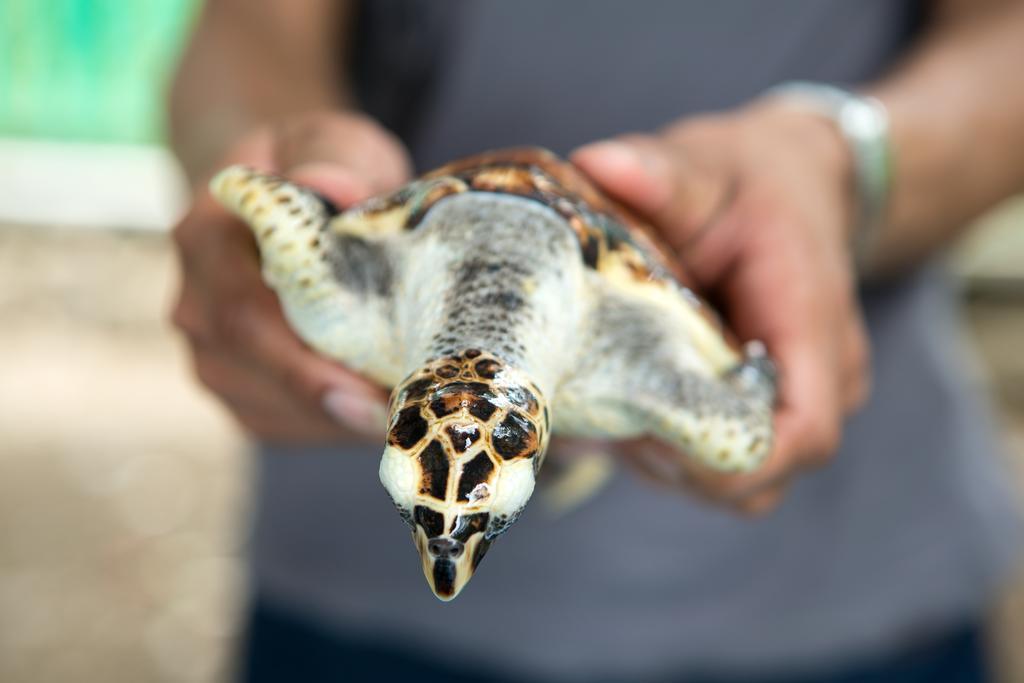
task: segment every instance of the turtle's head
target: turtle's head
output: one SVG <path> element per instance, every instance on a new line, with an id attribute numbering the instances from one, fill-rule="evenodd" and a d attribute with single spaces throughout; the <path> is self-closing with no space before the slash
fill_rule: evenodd
<path id="1" fill-rule="evenodd" d="M 410 481 L 425 474 L 422 463 L 438 457 L 447 459 L 447 453 L 439 452 L 434 439 L 419 454 L 411 457 L 407 452 L 389 445 L 386 449 L 381 464 L 381 479 L 403 517 L 412 529 L 414 542 L 420 555 L 424 574 L 435 595 L 444 602 L 453 599 L 470 579 L 494 540 L 514 522 L 531 496 L 534 486 L 534 475 L 532 463 L 525 461 L 494 467 L 485 452 L 479 452 L 468 461 L 449 463 L 448 469 L 456 472 L 456 479 L 487 479 L 472 486 L 478 495 L 490 497 L 456 502 L 445 501 L 421 493 L 422 487 L 417 483 L 410 485 Z"/>
<path id="2" fill-rule="evenodd" d="M 427 580 L 436 596 L 445 601 L 454 598 L 468 581 L 495 538 L 516 520 L 533 492 L 535 477 L 546 445 L 547 419 L 535 389 L 521 381 L 511 382 L 511 373 L 503 373 L 500 362 L 471 349 L 462 355 L 446 357 L 409 377 L 393 393 L 387 445 L 380 466 L 380 478 L 404 520 L 410 525 Z"/>

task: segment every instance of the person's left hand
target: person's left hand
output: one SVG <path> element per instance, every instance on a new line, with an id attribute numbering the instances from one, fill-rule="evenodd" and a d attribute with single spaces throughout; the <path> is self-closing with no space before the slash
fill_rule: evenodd
<path id="1" fill-rule="evenodd" d="M 740 339 L 761 339 L 779 366 L 780 390 L 775 419 L 776 443 L 767 461 L 752 474 L 722 474 L 649 439 L 631 445 L 625 454 L 631 462 L 662 480 L 680 484 L 704 498 L 752 514 L 761 514 L 777 506 L 789 481 L 803 469 L 826 462 L 839 445 L 843 418 L 863 402 L 868 392 L 868 344 L 855 291 L 849 248 L 850 232 L 849 162 L 842 139 L 826 120 L 771 102 L 758 102 L 737 112 L 686 119 L 654 135 L 633 135 L 584 146 L 571 156 L 575 163 L 608 193 L 650 221 L 673 250 L 701 293 L 711 297 Z"/>
<path id="2" fill-rule="evenodd" d="M 387 392 L 372 382 L 308 347 L 288 324 L 278 298 L 262 279 L 258 249 L 250 229 L 215 200 L 206 188 L 199 188 L 189 211 L 172 231 L 181 266 L 181 286 L 172 314 L 173 323 L 184 333 L 197 377 L 219 399 L 248 434 L 267 442 L 322 443 L 344 440 L 383 440 Z M 284 176 L 314 189 L 342 208 L 398 187 L 408 180 L 410 165 L 404 147 L 391 134 L 365 116 L 349 111 L 304 112 L 273 126 L 258 127 L 242 136 L 231 148 L 221 165 L 241 163 Z"/>

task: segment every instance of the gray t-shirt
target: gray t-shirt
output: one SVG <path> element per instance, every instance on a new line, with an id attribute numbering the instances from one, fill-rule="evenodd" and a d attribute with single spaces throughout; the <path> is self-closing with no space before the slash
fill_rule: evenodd
<path id="1" fill-rule="evenodd" d="M 631 679 L 679 671 L 792 669 L 884 653 L 977 614 L 1020 551 L 1021 532 L 998 466 L 988 421 L 964 374 L 953 293 L 935 267 L 862 295 L 874 349 L 874 393 L 867 407 L 847 424 L 842 448 L 831 465 L 798 480 L 780 511 L 763 520 L 741 520 L 683 497 L 657 491 L 623 473 L 586 506 L 554 520 L 533 504 L 490 554 L 466 591 L 450 605 L 437 602 L 426 586 L 406 530 L 376 478 L 379 451 L 347 448 L 262 448 L 252 549 L 256 590 L 325 621 L 341 632 L 381 638 L 469 667 L 477 663 L 507 672 L 587 678 L 618 675 Z M 792 0 L 773 2 L 615 2 L 603 0 L 436 2 L 374 2 L 360 23 L 359 69 L 365 105 L 402 133 L 422 169 L 461 155 L 514 144 L 541 144 L 563 153 L 578 144 L 622 132 L 651 129 L 687 113 L 734 106 L 778 82 L 796 77 L 853 84 L 871 78 L 892 62 L 915 29 L 915 6 L 893 0 Z M 432 31 L 445 49 L 434 50 Z"/>

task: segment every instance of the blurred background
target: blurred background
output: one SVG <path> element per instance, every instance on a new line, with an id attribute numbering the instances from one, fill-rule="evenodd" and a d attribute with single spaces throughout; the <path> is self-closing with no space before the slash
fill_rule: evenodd
<path id="1" fill-rule="evenodd" d="M 243 553 L 248 479 L 244 439 L 223 411 L 194 385 L 182 345 L 165 320 L 177 279 L 168 233 L 188 194 L 179 169 L 162 144 L 164 93 L 174 62 L 198 9 L 197 0 L 0 0 L 0 681 L 218 681 L 227 677 L 245 586 Z M 978 380 L 999 407 L 1009 457 L 1024 498 L 1024 251 L 1024 198 L 988 215 L 953 257 L 962 276 L 965 322 L 979 349 Z M 1024 576 L 991 612 L 992 644 L 1004 681 L 1024 681 Z"/>

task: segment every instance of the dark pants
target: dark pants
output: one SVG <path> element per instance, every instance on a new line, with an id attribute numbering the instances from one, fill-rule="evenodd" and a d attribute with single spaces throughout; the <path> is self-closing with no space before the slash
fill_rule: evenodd
<path id="1" fill-rule="evenodd" d="M 518 679 L 478 672 L 468 673 L 446 663 L 403 648 L 401 644 L 358 640 L 340 635 L 302 616 L 258 599 L 252 608 L 243 647 L 238 680 L 242 683 L 405 683 L 549 683 L 538 679 Z M 981 629 L 973 623 L 952 631 L 924 646 L 888 658 L 860 663 L 846 668 L 793 677 L 771 676 L 739 679 L 684 675 L 663 679 L 659 683 L 962 683 L 983 683 L 990 680 Z"/>

